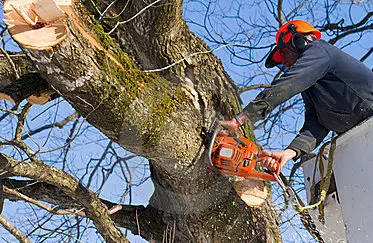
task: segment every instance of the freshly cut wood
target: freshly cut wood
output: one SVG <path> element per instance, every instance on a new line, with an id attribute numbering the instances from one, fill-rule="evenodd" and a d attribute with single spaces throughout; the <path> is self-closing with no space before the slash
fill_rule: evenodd
<path id="1" fill-rule="evenodd" d="M 15 40 L 26 48 L 42 50 L 47 50 L 60 43 L 67 37 L 67 28 L 66 24 L 67 16 L 63 9 L 66 9 L 71 6 L 72 2 L 71 0 L 5 0 L 3 6 L 5 19 L 4 21 L 7 25 L 11 35 Z"/>
<path id="2" fill-rule="evenodd" d="M 233 186 L 236 192 L 240 197 L 248 206 L 256 208 L 263 204 L 265 201 L 267 197 L 267 188 L 264 182 L 252 179 L 240 177 L 235 177 L 233 184 Z"/>
<path id="3" fill-rule="evenodd" d="M 45 21 L 48 22 L 52 22 L 65 17 L 65 13 L 64 12 L 58 5 L 54 0 L 40 0 L 36 2 L 34 7 L 33 8 L 34 12 Z"/>

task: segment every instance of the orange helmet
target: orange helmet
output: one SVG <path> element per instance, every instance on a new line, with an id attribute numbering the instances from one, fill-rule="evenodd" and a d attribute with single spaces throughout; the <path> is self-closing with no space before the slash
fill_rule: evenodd
<path id="1" fill-rule="evenodd" d="M 321 32 L 309 23 L 303 20 L 292 20 L 283 25 L 279 29 L 276 34 L 276 47 L 272 50 L 267 59 L 265 65 L 268 69 L 282 63 L 282 58 L 280 54 L 280 49 L 290 42 L 290 44 L 296 49 L 300 49 L 296 46 L 294 46 L 294 36 L 299 33 L 302 34 L 314 34 L 317 40 L 321 38 Z"/>

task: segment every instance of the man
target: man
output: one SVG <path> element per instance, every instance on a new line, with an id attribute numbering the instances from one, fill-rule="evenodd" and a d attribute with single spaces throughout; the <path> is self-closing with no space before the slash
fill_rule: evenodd
<path id="1" fill-rule="evenodd" d="M 272 158 L 263 161 L 262 166 L 274 171 L 281 168 L 291 159 L 295 160 L 301 156 L 310 152 L 320 144 L 330 130 L 342 134 L 373 114 L 373 73 L 362 63 L 321 39 L 321 32 L 305 21 L 301 20 L 293 20 L 281 26 L 276 35 L 276 46 L 266 60 L 266 67 L 271 68 L 275 66 L 287 71 L 279 79 L 274 81 L 269 88 L 264 89 L 257 97 L 244 108 L 243 112 L 236 114 L 232 120 L 222 121 L 221 125 L 233 132 L 249 119 L 253 124 L 260 119 L 264 119 L 267 114 L 277 106 L 297 94 L 301 93 L 305 106 L 305 122 L 299 133 L 284 151 L 279 152 L 263 151 Z M 280 163 L 280 168 L 276 168 L 275 159 Z"/>

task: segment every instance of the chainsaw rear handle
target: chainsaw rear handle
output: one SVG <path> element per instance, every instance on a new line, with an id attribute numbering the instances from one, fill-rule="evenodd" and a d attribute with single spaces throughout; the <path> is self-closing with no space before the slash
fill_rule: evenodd
<path id="1" fill-rule="evenodd" d="M 272 158 L 272 157 L 267 155 L 263 155 L 263 153 L 261 152 L 259 152 L 258 157 L 256 159 L 257 162 L 263 161 L 263 160 L 268 158 Z M 278 177 L 280 174 L 280 163 L 276 160 L 275 162 L 277 166 L 277 168 L 275 172 L 271 172 L 277 175 Z"/>

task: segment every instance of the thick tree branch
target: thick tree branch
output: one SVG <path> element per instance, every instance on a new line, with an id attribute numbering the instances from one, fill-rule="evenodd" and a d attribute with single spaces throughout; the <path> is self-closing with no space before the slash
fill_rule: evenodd
<path id="1" fill-rule="evenodd" d="M 95 194 L 80 184 L 77 180 L 67 173 L 47 165 L 39 161 L 35 162 L 18 162 L 0 153 L 0 167 L 4 171 L 16 176 L 26 177 L 31 179 L 35 179 L 39 181 L 42 181 L 55 186 L 59 188 L 63 191 L 70 197 L 76 199 L 85 210 L 86 214 L 93 222 L 103 237 L 108 242 L 118 243 L 121 242 L 127 242 L 126 238 L 114 224 L 107 212 L 107 207 L 99 200 Z"/>
<path id="2" fill-rule="evenodd" d="M 141 235 L 149 241 L 161 242 L 162 240 L 163 231 L 167 225 L 163 221 L 163 212 L 151 207 L 150 205 L 146 207 L 133 205 L 121 205 L 121 209 L 113 214 L 110 215 L 111 219 L 119 226 L 131 230 L 134 235 L 138 233 L 136 222 L 136 211 L 138 214 L 138 218 L 141 229 Z M 56 209 L 63 213 L 67 209 L 78 211 L 81 206 L 77 200 L 69 196 L 59 188 L 53 185 L 43 182 L 31 180 L 19 180 L 6 178 L 2 180 L 2 184 L 8 188 L 29 198 L 31 203 L 37 204 L 32 200 L 42 201 L 51 204 L 56 205 Z M 19 197 L 13 193 L 10 194 L 5 191 L 4 197 L 12 201 L 24 200 L 23 198 Z M 108 208 L 112 208 L 118 205 L 117 204 L 104 199 L 100 199 L 106 206 Z M 81 211 L 82 215 L 85 211 L 85 210 Z"/>
<path id="3" fill-rule="evenodd" d="M 22 232 L 20 232 L 18 228 L 17 228 L 13 225 L 2 215 L 0 215 L 0 223 L 4 228 L 18 239 L 20 243 L 30 243 L 30 242 L 25 235 L 22 234 Z"/>
<path id="4" fill-rule="evenodd" d="M 11 189 L 5 186 L 3 186 L 3 192 L 7 194 L 12 195 L 22 200 L 33 204 L 51 213 L 58 215 L 72 214 L 84 217 L 86 216 L 84 212 L 81 211 L 83 210 L 57 210 L 32 198 L 25 195 L 13 189 Z"/>

